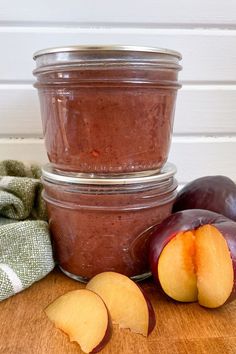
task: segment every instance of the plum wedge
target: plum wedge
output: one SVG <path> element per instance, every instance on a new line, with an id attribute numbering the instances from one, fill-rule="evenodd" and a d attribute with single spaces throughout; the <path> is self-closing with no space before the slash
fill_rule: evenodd
<path id="1" fill-rule="evenodd" d="M 126 276 L 115 272 L 103 272 L 92 278 L 87 285 L 86 288 L 95 292 L 103 299 L 108 309 L 114 324 L 118 324 L 120 328 L 128 328 L 133 332 L 143 334 L 141 335 L 147 336 L 151 333 L 155 326 L 155 314 L 151 303 L 139 286 Z"/>
<path id="2" fill-rule="evenodd" d="M 49 319 L 53 322 L 56 327 L 60 329 L 68 335 L 71 341 L 77 342 L 85 353 L 96 353 L 102 349 L 108 342 L 111 336 L 112 330 L 112 326 L 108 311 L 102 299 L 98 295 L 91 291 L 84 289 L 78 290 L 71 291 L 61 296 L 48 306 L 45 311 Z"/>

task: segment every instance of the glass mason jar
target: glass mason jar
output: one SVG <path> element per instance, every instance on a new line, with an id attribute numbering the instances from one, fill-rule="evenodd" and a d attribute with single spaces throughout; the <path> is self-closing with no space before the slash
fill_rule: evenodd
<path id="1" fill-rule="evenodd" d="M 36 67 L 33 74 L 38 78 L 34 86 L 38 89 L 45 142 L 49 159 L 53 164 L 54 168 L 67 171 L 103 174 L 120 174 L 141 173 L 145 171 L 144 176 L 159 170 L 167 160 L 171 140 L 177 90 L 181 86 L 178 82 L 178 73 L 181 68 L 179 62 L 181 55 L 177 52 L 171 50 L 156 48 L 128 46 L 101 46 L 93 47 L 74 46 L 48 49 L 35 53 Z"/>
<path id="2" fill-rule="evenodd" d="M 67 174 L 55 172 L 49 163 L 43 169 L 43 175 L 42 179 L 44 187 L 43 196 L 46 202 L 48 211 L 50 228 L 55 257 L 62 271 L 69 276 L 80 281 L 86 281 L 98 273 L 105 271 L 113 271 L 122 273 L 137 280 L 141 280 L 149 275 L 148 256 L 149 234 L 146 230 L 151 227 L 158 224 L 170 214 L 176 195 L 177 181 L 173 178 L 176 170 L 173 164 L 167 164 L 159 174 L 155 174 L 145 177 L 125 178 L 92 178 L 86 174 Z"/>

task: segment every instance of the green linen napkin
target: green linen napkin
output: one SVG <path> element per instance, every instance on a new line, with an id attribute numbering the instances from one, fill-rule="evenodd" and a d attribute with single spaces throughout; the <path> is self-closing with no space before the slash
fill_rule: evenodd
<path id="1" fill-rule="evenodd" d="M 46 209 L 45 204 L 41 196 L 42 189 L 42 185 L 39 179 L 41 174 L 41 169 L 36 165 L 27 165 L 21 162 L 12 160 L 7 160 L 0 163 L 0 301 L 28 287 L 48 274 L 54 267 L 54 263 L 48 227 Z"/>
<path id="2" fill-rule="evenodd" d="M 12 160 L 7 160 L 0 163 L 0 218 L 4 217 L 17 220 L 23 220 L 27 218 L 47 220 L 45 203 L 41 197 L 42 185 L 39 179 L 41 174 L 41 170 L 38 166 L 34 165 L 27 166 L 21 162 Z"/>

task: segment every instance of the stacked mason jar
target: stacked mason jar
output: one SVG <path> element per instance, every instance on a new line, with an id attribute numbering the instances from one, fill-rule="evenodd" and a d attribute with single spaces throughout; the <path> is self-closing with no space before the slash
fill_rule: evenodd
<path id="1" fill-rule="evenodd" d="M 176 170 L 175 166 L 167 161 L 171 140 L 176 97 L 179 85 L 178 80 L 180 54 L 175 51 L 157 48 L 126 46 L 73 46 L 42 50 L 35 53 L 36 67 L 34 73 L 38 79 L 34 86 L 38 89 L 46 148 L 50 163 L 43 167 L 42 176 L 44 187 L 44 198 L 48 207 L 49 222 L 56 259 L 62 271 L 69 276 L 80 281 L 87 281 L 96 274 L 105 271 L 117 271 L 139 281 L 149 275 L 148 254 L 149 242 L 152 232 L 164 218 L 170 214 L 176 194 L 177 183 L 174 177 Z"/>

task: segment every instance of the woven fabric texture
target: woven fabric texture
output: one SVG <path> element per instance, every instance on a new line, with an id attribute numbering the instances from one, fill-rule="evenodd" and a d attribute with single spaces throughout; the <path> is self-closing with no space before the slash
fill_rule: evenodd
<path id="1" fill-rule="evenodd" d="M 41 196 L 42 189 L 42 185 L 40 181 L 41 169 L 35 164 L 27 165 L 21 162 L 12 160 L 0 162 L 0 300 L 3 300 L 12 295 L 23 290 L 44 277 L 54 268 L 54 263 L 47 220 L 46 206 Z"/>

